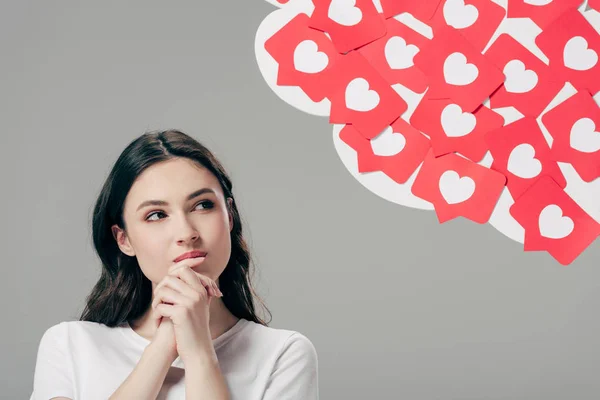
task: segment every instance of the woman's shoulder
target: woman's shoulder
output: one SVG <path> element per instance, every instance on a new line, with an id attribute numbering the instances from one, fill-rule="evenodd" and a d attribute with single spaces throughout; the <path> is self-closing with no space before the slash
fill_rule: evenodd
<path id="1" fill-rule="evenodd" d="M 70 320 L 65 320 L 54 324 L 47 328 L 44 332 L 41 340 L 44 342 L 52 341 L 50 342 L 67 341 L 72 340 L 83 335 L 90 336 L 106 335 L 108 333 L 115 330 L 114 329 L 104 324 L 90 321 Z"/>
<path id="2" fill-rule="evenodd" d="M 246 320 L 245 332 L 247 336 L 251 336 L 253 340 L 264 344 L 270 348 L 278 348 L 281 353 L 300 353 L 312 355 L 316 358 L 316 348 L 312 342 L 305 333 L 288 328 L 277 328 Z"/>

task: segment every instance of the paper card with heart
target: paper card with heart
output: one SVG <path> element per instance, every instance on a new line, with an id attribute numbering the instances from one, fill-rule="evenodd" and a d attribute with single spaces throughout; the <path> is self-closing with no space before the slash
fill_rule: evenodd
<path id="1" fill-rule="evenodd" d="M 398 118 L 394 123 L 374 138 L 370 140 L 365 138 L 351 125 L 346 125 L 339 134 L 340 139 L 350 146 L 357 152 L 358 172 L 362 173 L 380 171 L 399 184 L 405 183 L 422 162 L 430 148 L 430 142 L 424 135 L 401 118 Z"/>
<path id="2" fill-rule="evenodd" d="M 506 14 L 506 10 L 499 5 L 489 0 L 442 0 L 434 16 L 428 24 L 432 27 L 434 35 L 438 33 L 442 27 L 449 26 L 459 31 L 474 47 L 478 51 L 483 51 L 504 18 Z"/>
<path id="3" fill-rule="evenodd" d="M 367 139 L 373 138 L 379 134 L 401 115 L 407 108 L 407 104 L 389 84 L 365 58 L 357 52 L 352 52 L 340 58 L 332 74 L 332 81 L 334 89 L 330 97 L 331 105 L 330 123 L 350 123 Z"/>
<path id="4" fill-rule="evenodd" d="M 508 34 L 501 34 L 484 54 L 504 73 L 505 79 L 504 84 L 490 96 L 490 108 L 496 108 L 513 106 L 522 114 L 526 116 L 537 117 L 557 95 L 563 87 L 565 82 L 556 78 L 549 67 L 522 45 Z"/>
<path id="5" fill-rule="evenodd" d="M 600 234 L 600 225 L 592 218 L 549 176 L 544 176 L 539 179 L 510 207 L 509 212 L 525 230 L 524 251 L 546 251 L 563 265 L 568 265 L 594 241 Z"/>
<path id="6" fill-rule="evenodd" d="M 481 107 L 472 113 L 466 112 L 451 99 L 432 99 L 426 94 L 415 110 L 410 119 L 410 123 L 416 128 L 430 137 L 435 157 L 454 152 L 457 152 L 475 162 L 480 162 L 489 149 L 485 137 L 485 133 L 504 126 L 504 119 L 501 115 L 486 107 Z"/>
<path id="7" fill-rule="evenodd" d="M 600 176 L 600 109 L 588 91 L 580 91 L 542 116 L 541 121 L 554 139 L 551 148 L 551 156 L 558 161 L 570 163 L 585 182 L 591 182 Z"/>
<path id="8" fill-rule="evenodd" d="M 314 8 L 309 24 L 310 27 L 326 32 L 330 35 L 332 42 L 339 53 L 345 54 L 350 51 L 358 48 L 382 37 L 386 34 L 386 29 L 383 16 L 378 13 L 372 1 L 373 0 L 313 0 Z"/>
<path id="9" fill-rule="evenodd" d="M 318 102 L 327 97 L 331 89 L 330 87 L 331 79 L 327 77 L 340 56 L 335 49 L 329 38 L 322 32 L 308 27 L 309 16 L 301 12 L 264 43 L 265 50 L 278 62 L 277 84 L 281 86 L 299 86 L 313 101 Z"/>
<path id="10" fill-rule="evenodd" d="M 430 149 L 417 175 L 411 190 L 414 195 L 430 202 L 434 205 L 436 214 L 440 224 L 460 216 L 481 224 L 486 223 L 489 219 L 506 183 L 506 179 L 504 175 L 473 162 L 457 154 L 449 154 L 436 158 Z"/>
<path id="11" fill-rule="evenodd" d="M 558 17 L 570 9 L 576 9 L 582 2 L 582 0 L 508 0 L 507 15 L 510 18 L 529 18 L 543 30 Z"/>
<path id="12" fill-rule="evenodd" d="M 548 56 L 550 69 L 562 79 L 570 82 L 579 90 L 585 89 L 595 94 L 600 90 L 600 65 L 599 61 L 600 47 L 600 35 L 576 8 L 564 13 L 554 21 L 541 33 L 536 37 L 535 42 L 542 51 Z"/>
<path id="13" fill-rule="evenodd" d="M 552 158 L 548 144 L 536 120 L 531 117 L 526 117 L 487 133 L 486 138 L 493 160 L 491 168 L 504 174 L 507 178 L 507 187 L 513 199 L 517 199 L 536 181 L 543 175 L 550 175 L 563 189 L 566 185 L 566 181 L 556 161 Z"/>
<path id="14" fill-rule="evenodd" d="M 390 84 L 400 84 L 417 93 L 422 93 L 428 88 L 428 82 L 426 77 L 421 70 L 414 65 L 414 57 L 429 41 L 429 39 L 393 18 L 385 20 L 387 34 L 382 38 L 364 46 L 357 50 L 360 53 L 371 63 Z"/>
<path id="15" fill-rule="evenodd" d="M 472 112 L 504 82 L 504 75 L 494 64 L 478 51 L 455 29 L 447 26 L 440 29 L 433 39 L 415 57 L 414 61 L 416 66 L 422 70 L 429 79 L 430 86 L 429 91 L 431 98 L 452 98 L 464 111 Z"/>
<path id="16" fill-rule="evenodd" d="M 407 13 L 411 14 L 415 18 L 425 23 L 429 21 L 434 14 L 441 0 L 421 0 L 417 1 L 413 0 L 380 0 L 380 1 L 385 18 L 390 18 L 400 14 Z"/>

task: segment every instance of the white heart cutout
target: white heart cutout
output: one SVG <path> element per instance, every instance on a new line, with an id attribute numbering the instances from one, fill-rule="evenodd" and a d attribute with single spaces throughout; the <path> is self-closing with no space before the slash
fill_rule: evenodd
<path id="1" fill-rule="evenodd" d="M 529 179 L 538 176 L 542 169 L 541 161 L 535 158 L 535 150 L 533 146 L 528 143 L 522 143 L 515 147 L 511 152 L 508 159 L 507 170 L 516 176 L 525 179 Z"/>
<path id="2" fill-rule="evenodd" d="M 443 15 L 446 23 L 456 29 L 463 29 L 472 26 L 477 21 L 479 14 L 478 9 L 473 5 L 465 5 L 464 0 L 448 0 L 444 3 L 443 10 Z"/>
<path id="3" fill-rule="evenodd" d="M 554 0 L 524 0 L 524 3 L 531 5 L 538 6 L 544 6 L 549 4 Z"/>
<path id="4" fill-rule="evenodd" d="M 295 69 L 300 72 L 313 74 L 321 72 L 327 67 L 329 60 L 328 56 L 323 52 L 318 51 L 318 46 L 313 40 L 304 40 L 298 44 L 294 51 L 294 55 L 293 56 Z"/>
<path id="5" fill-rule="evenodd" d="M 593 49 L 589 49 L 587 40 L 581 36 L 575 36 L 568 41 L 565 46 L 563 52 L 563 59 L 565 67 L 579 71 L 585 71 L 594 67 L 598 61 L 598 54 Z"/>
<path id="6" fill-rule="evenodd" d="M 447 170 L 441 176 L 439 182 L 439 188 L 443 197 L 448 204 L 457 204 L 466 201 L 472 196 L 475 191 L 475 183 L 473 179 L 467 176 L 461 178 L 457 172 L 452 170 Z"/>
<path id="7" fill-rule="evenodd" d="M 444 62 L 443 71 L 445 80 L 448 84 L 460 86 L 469 85 L 477 79 L 479 70 L 476 65 L 468 63 L 465 55 L 459 52 L 454 52 L 448 56 Z"/>
<path id="8" fill-rule="evenodd" d="M 552 239 L 562 239 L 571 234 L 574 228 L 574 222 L 570 217 L 564 216 L 561 208 L 555 204 L 549 204 L 541 212 L 538 220 L 539 228 L 541 236 Z"/>
<path id="9" fill-rule="evenodd" d="M 368 81 L 361 77 L 352 80 L 347 86 L 345 92 L 345 99 L 346 107 L 349 109 L 362 112 L 367 112 L 373 110 L 379 104 L 380 98 L 379 94 L 374 90 L 370 90 Z"/>
<path id="10" fill-rule="evenodd" d="M 392 127 L 390 125 L 377 136 L 370 140 L 371 147 L 375 155 L 384 156 L 392 156 L 401 152 L 404 148 L 406 144 L 406 138 L 402 133 L 394 132 Z"/>
<path id="11" fill-rule="evenodd" d="M 445 133 L 449 137 L 461 137 L 469 134 L 475 129 L 477 121 L 475 116 L 471 113 L 463 112 L 461 107 L 456 104 L 450 104 L 443 108 L 441 115 L 441 126 Z"/>
<path id="12" fill-rule="evenodd" d="M 515 59 L 508 62 L 505 66 L 503 70 L 505 77 L 504 87 L 508 93 L 526 93 L 534 89 L 538 82 L 538 76 L 536 72 L 532 70 L 527 70 L 524 63 L 521 60 Z"/>
<path id="13" fill-rule="evenodd" d="M 355 6 L 357 0 L 332 0 L 328 10 L 328 18 L 340 25 L 347 26 L 353 26 L 359 23 L 362 19 L 362 13 L 361 9 Z"/>
<path id="14" fill-rule="evenodd" d="M 411 44 L 407 45 L 405 39 L 399 36 L 392 36 L 387 42 L 384 50 L 387 63 L 393 69 L 406 69 L 415 65 L 413 60 L 415 56 L 420 50 L 416 45 Z"/>
<path id="15" fill-rule="evenodd" d="M 570 133 L 570 146 L 574 149 L 586 153 L 594 153 L 600 150 L 600 132 L 595 130 L 596 128 L 595 122 L 589 118 L 581 118 L 573 124 Z"/>

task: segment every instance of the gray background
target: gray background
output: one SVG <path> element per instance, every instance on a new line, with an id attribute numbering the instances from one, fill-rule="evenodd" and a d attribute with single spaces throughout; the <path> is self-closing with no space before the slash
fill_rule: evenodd
<path id="1" fill-rule="evenodd" d="M 26 399 L 31 392 L 37 346 L 45 329 L 61 321 L 76 319 L 101 269 L 92 248 L 90 221 L 93 203 L 113 162 L 128 143 L 147 129 L 180 128 L 208 146 L 221 159 L 234 180 L 234 189 L 257 266 L 256 285 L 273 313 L 272 327 L 299 330 L 312 340 L 319 355 L 320 393 L 322 399 L 597 399 L 600 395 L 598 350 L 600 297 L 598 259 L 600 251 L 596 242 L 569 267 L 562 267 L 546 253 L 529 253 L 488 225 L 480 225 L 461 219 L 439 225 L 434 213 L 397 206 L 370 193 L 349 174 L 335 152 L 327 119 L 306 114 L 282 102 L 265 84 L 254 59 L 254 38 L 258 25 L 274 7 L 262 1 L 143 1 L 94 3 L 33 1 L 3 2 L 0 11 L 0 108 L 2 128 L 2 260 L 1 398 Z"/>

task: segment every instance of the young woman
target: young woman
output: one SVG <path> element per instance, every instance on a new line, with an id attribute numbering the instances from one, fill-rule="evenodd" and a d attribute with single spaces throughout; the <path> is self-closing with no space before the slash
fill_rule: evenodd
<path id="1" fill-rule="evenodd" d="M 63 321 L 47 329 L 39 342 L 31 400 L 66 399 L 165 399 L 318 400 L 317 354 L 311 341 L 299 332 L 269 327 L 255 312 L 254 298 L 264 305 L 254 292 L 250 279 L 250 255 L 242 234 L 242 225 L 232 191 L 232 182 L 222 166 L 208 149 L 189 136 L 177 130 L 145 133 L 130 143 L 117 160 L 104 185 L 95 205 L 93 220 L 93 242 L 102 264 L 101 277 L 91 292 L 79 321 Z"/>

